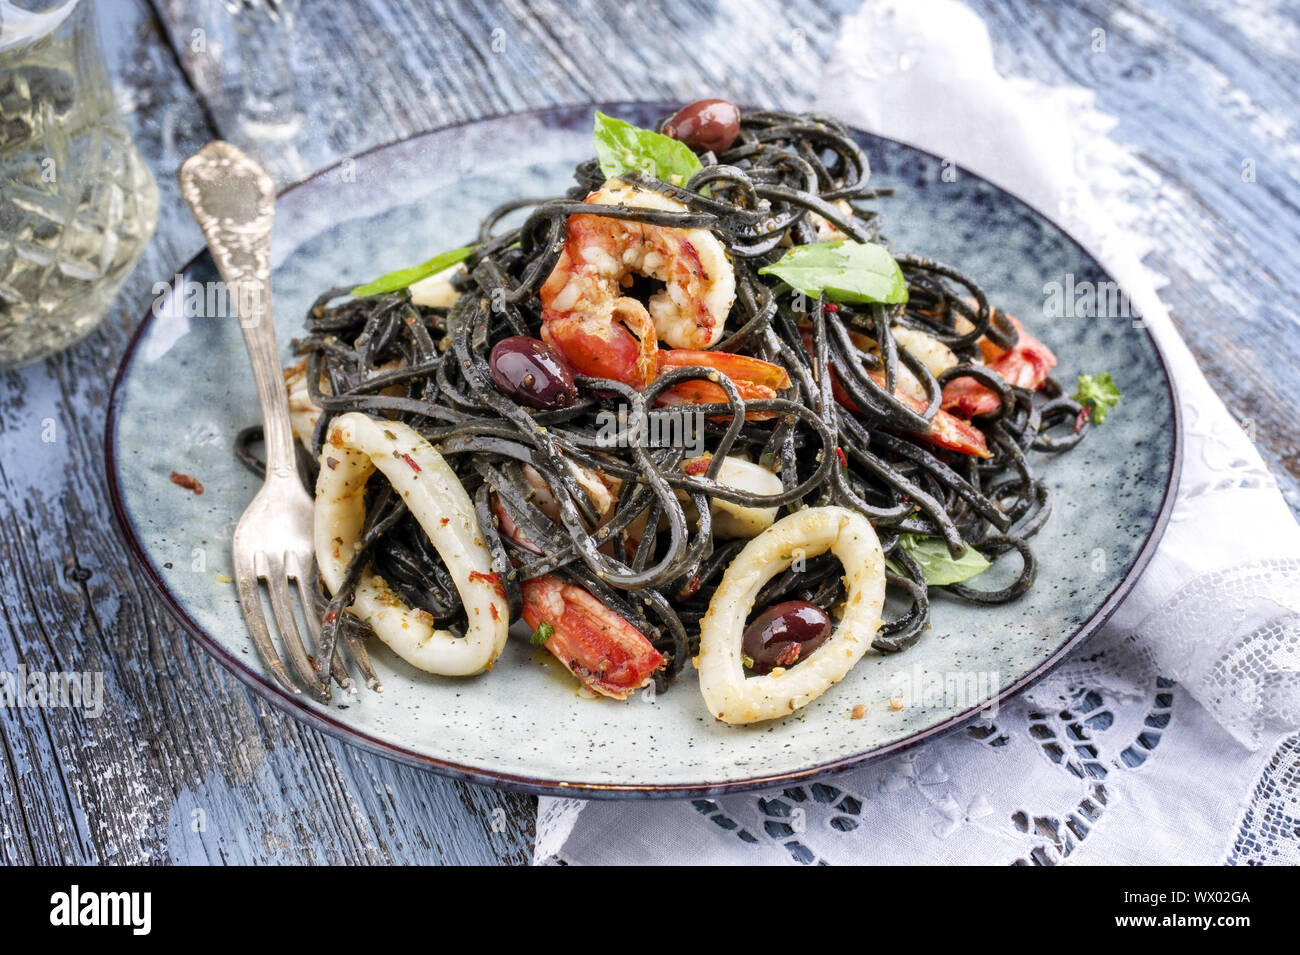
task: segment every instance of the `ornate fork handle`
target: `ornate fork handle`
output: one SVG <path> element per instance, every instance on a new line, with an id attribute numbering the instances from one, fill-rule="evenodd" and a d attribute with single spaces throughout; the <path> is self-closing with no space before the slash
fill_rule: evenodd
<path id="1" fill-rule="evenodd" d="M 268 477 L 296 474 L 295 459 L 286 392 L 272 318 L 270 288 L 270 239 L 274 213 L 274 186 L 270 177 L 257 163 L 228 142 L 213 141 L 183 163 L 179 173 L 180 190 L 200 226 L 227 291 L 226 299 L 236 307 L 252 367 L 264 426 Z"/>

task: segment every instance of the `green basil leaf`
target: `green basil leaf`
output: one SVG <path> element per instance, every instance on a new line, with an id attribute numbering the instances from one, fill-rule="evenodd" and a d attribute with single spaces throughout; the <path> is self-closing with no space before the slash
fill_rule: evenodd
<path id="1" fill-rule="evenodd" d="M 1098 425 L 1103 424 L 1108 414 L 1122 400 L 1122 395 L 1109 373 L 1101 373 L 1096 375 L 1086 374 L 1078 376 L 1078 391 L 1074 396 L 1074 400 L 1091 408 L 1091 421 Z"/>
<path id="2" fill-rule="evenodd" d="M 408 287 L 416 282 L 442 271 L 467 259 L 477 246 L 469 245 L 456 249 L 446 251 L 419 265 L 398 270 L 382 276 L 368 283 L 353 288 L 350 294 L 356 298 L 397 291 Z"/>
<path id="3" fill-rule="evenodd" d="M 940 538 L 920 536 L 911 534 L 901 534 L 900 545 L 920 567 L 927 583 L 936 586 L 963 582 L 987 570 L 992 564 L 969 544 L 962 558 L 952 558 L 945 542 Z M 886 561 L 897 574 L 902 570 L 892 562 Z"/>
<path id="4" fill-rule="evenodd" d="M 641 172 L 675 185 L 685 186 L 691 177 L 702 168 L 701 162 L 690 148 L 678 140 L 631 124 L 596 111 L 594 125 L 594 139 L 600 169 L 607 178 L 615 178 L 630 172 Z"/>
<path id="5" fill-rule="evenodd" d="M 828 299 L 843 302 L 899 304 L 908 301 L 908 291 L 905 277 L 891 253 L 883 246 L 858 242 L 854 240 L 839 240 L 792 247 L 778 262 L 759 269 L 760 274 L 773 274 L 805 295 L 814 296 L 824 292 Z"/>

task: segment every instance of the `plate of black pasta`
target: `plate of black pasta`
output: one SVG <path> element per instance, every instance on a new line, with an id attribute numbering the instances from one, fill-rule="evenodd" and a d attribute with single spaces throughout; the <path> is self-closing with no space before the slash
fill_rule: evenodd
<path id="1" fill-rule="evenodd" d="M 449 775 L 540 793 L 683 796 L 764 787 L 844 769 L 982 718 L 1050 668 L 1105 621 L 1154 550 L 1172 506 L 1181 433 L 1161 351 L 1113 279 L 1058 226 L 1005 191 L 915 148 L 816 115 L 740 109 L 721 99 L 687 104 L 621 103 L 543 110 L 441 129 L 351 158 L 280 195 L 272 255 L 275 315 L 303 481 L 316 495 L 318 655 L 368 679 L 336 685 L 327 701 L 285 692 L 258 663 L 231 581 L 230 531 L 260 483 L 260 433 L 237 322 L 206 253 L 155 287 L 156 297 L 122 364 L 109 413 L 108 472 L 116 513 L 133 551 L 179 621 L 230 670 L 271 701 L 330 733 Z"/>

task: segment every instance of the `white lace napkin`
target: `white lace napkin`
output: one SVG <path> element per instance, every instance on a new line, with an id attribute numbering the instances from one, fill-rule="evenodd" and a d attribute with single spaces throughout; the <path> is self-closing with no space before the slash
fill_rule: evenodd
<path id="1" fill-rule="evenodd" d="M 1149 246 L 1133 193 L 1153 178 L 1129 153 L 1106 137 L 1115 121 L 1096 110 L 1091 92 L 999 77 L 986 30 L 976 14 L 953 0 L 912 0 L 868 6 L 847 21 L 815 107 L 851 123 L 929 150 L 1008 188 L 1058 221 L 1092 250 L 1126 290 L 1170 359 L 1186 429 L 1182 480 L 1171 523 L 1147 571 L 1104 629 L 1045 680 L 1001 707 L 995 718 L 856 772 L 779 792 L 687 801 L 594 803 L 541 799 L 535 858 L 576 863 L 878 863 L 987 864 L 1299 862 L 1300 722 L 1300 531 L 1249 437 L 1210 388 L 1155 294 L 1158 278 L 1140 264 Z"/>

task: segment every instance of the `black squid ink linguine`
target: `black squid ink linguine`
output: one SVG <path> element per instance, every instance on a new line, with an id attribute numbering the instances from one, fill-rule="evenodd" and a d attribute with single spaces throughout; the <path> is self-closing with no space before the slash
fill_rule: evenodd
<path id="1" fill-rule="evenodd" d="M 766 707 L 738 706 L 703 687 L 711 712 L 730 723 L 787 713 L 818 695 L 869 649 L 898 653 L 924 637 L 935 591 L 979 604 L 1012 601 L 1033 586 L 1037 566 L 1029 542 L 1050 515 L 1050 494 L 1031 466 L 1030 452 L 1063 453 L 1085 437 L 1093 409 L 1067 396 L 1049 373 L 1056 358 L 961 270 L 887 245 L 866 158 L 846 127 L 828 117 L 765 111 L 743 113 L 716 99 L 690 105 L 651 132 L 596 114 L 597 158 L 578 165 L 566 196 L 508 201 L 485 217 L 471 246 L 359 288 L 328 290 L 312 306 L 289 379 L 295 422 L 318 499 L 317 550 L 327 588 L 320 660 L 376 632 L 417 667 L 421 661 L 388 638 L 358 592 L 453 648 L 489 614 L 500 640 L 480 663 L 492 665 L 509 624 L 520 619 L 586 687 L 618 699 L 649 682 L 664 691 L 730 615 L 718 652 L 749 685 L 782 699 Z M 812 674 L 852 615 L 860 631 L 846 667 L 816 673 L 796 693 L 777 692 L 805 668 Z M 422 511 L 409 493 L 421 480 L 463 487 L 464 510 Z M 444 531 L 451 518 L 465 518 L 488 566 L 472 570 Z M 748 572 L 752 605 L 709 610 L 726 576 L 740 582 Z M 337 537 L 321 509 L 352 494 Z M 340 456 L 356 452 L 373 463 L 338 478 Z M 970 579 L 1006 558 L 1001 587 Z M 467 606 L 466 581 L 490 589 L 490 603 Z M 852 592 L 868 576 L 876 577 L 882 604 Z M 656 445 L 644 435 L 684 433 L 697 439 Z M 360 415 L 378 425 L 371 444 L 359 439 Z M 247 463 L 251 428 L 237 446 Z"/>

